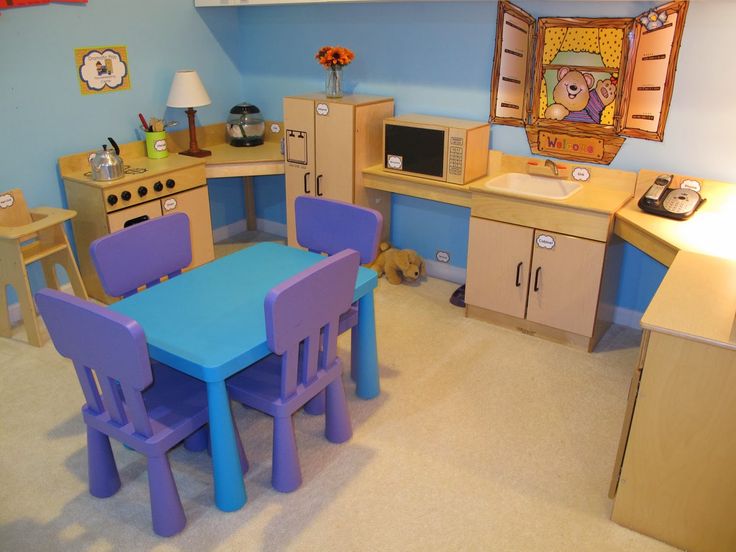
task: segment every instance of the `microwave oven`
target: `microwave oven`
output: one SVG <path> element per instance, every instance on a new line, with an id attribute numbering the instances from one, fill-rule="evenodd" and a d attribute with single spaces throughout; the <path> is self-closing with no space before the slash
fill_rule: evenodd
<path id="1" fill-rule="evenodd" d="M 383 157 L 384 170 L 392 172 L 416 176 L 461 185 L 486 175 L 490 129 L 489 123 L 417 114 L 407 114 L 384 119 L 383 124 Z"/>

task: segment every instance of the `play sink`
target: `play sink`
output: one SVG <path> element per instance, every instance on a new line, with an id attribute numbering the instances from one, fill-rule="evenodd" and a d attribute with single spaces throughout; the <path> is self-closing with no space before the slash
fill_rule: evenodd
<path id="1" fill-rule="evenodd" d="M 568 198 L 577 192 L 582 188 L 581 184 L 576 182 L 541 176 L 537 176 L 521 173 L 504 173 L 485 182 L 484 187 L 491 191 L 504 191 L 514 194 L 526 196 L 561 200 Z"/>

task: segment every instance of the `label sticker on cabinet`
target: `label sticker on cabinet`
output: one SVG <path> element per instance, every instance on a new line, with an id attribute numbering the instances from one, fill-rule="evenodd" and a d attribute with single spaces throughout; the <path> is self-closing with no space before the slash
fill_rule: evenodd
<path id="1" fill-rule="evenodd" d="M 164 210 L 169 211 L 175 209 L 177 205 L 177 203 L 176 199 L 172 198 L 168 198 L 163 202 L 163 206 Z"/>
<path id="2" fill-rule="evenodd" d="M 550 249 L 554 248 L 556 243 L 554 237 L 549 235 L 541 234 L 536 239 L 537 246 L 541 248 Z"/>
<path id="3" fill-rule="evenodd" d="M 386 164 L 387 168 L 398 170 L 403 170 L 403 157 L 396 155 L 388 155 Z"/>
<path id="4" fill-rule="evenodd" d="M 280 125 L 276 123 L 272 123 L 270 127 L 271 132 L 275 134 L 278 134 L 281 130 L 281 129 Z"/>
<path id="5" fill-rule="evenodd" d="M 318 115 L 325 116 L 329 114 L 329 108 L 328 104 L 324 103 L 318 103 L 316 106 L 316 112 Z"/>
<path id="6" fill-rule="evenodd" d="M 584 167 L 575 167 L 572 172 L 573 179 L 579 181 L 587 181 L 590 177 L 590 173 L 588 169 Z"/>
<path id="7" fill-rule="evenodd" d="M 8 193 L 0 195 L 0 208 L 4 208 L 3 209 L 11 207 L 14 203 L 14 199 L 12 195 Z M 3 292 L 4 294 L 4 289 Z"/>

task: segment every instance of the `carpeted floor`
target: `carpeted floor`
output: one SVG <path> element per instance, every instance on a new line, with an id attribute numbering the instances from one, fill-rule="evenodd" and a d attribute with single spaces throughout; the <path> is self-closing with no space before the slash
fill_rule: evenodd
<path id="1" fill-rule="evenodd" d="M 593 355 L 469 319 L 447 300 L 457 285 L 430 278 L 417 286 L 380 284 L 375 296 L 382 395 L 371 401 L 356 399 L 352 382 L 344 376 L 355 433 L 351 441 L 337 446 L 323 439 L 323 419 L 301 413 L 295 416 L 304 483 L 294 494 L 280 494 L 270 487 L 271 419 L 234 404 L 235 417 L 252 467 L 246 478 L 248 502 L 239 512 L 222 513 L 213 506 L 210 457 L 178 448 L 170 456 L 188 522 L 184 532 L 168 540 L 157 537 L 151 530 L 145 458 L 116 444 L 112 445 L 124 485 L 116 496 L 102 500 L 89 496 L 86 486 L 85 428 L 78 411 L 83 397 L 71 367 L 49 344 L 39 350 L 28 346 L 18 337 L 0 340 L 0 443 L 0 550 L 11 552 L 77 550 L 227 551 L 231 550 L 298 551 L 537 551 L 541 552 L 672 551 L 671 547 L 612 523 L 607 492 L 621 425 L 630 375 L 637 357 L 639 333 L 618 326 L 611 329 Z M 339 352 L 349 367 L 349 337 L 341 337 Z"/>

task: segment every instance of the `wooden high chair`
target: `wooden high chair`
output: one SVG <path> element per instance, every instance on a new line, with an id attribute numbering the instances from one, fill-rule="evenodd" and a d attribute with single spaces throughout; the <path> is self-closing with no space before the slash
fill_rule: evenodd
<path id="1" fill-rule="evenodd" d="M 75 211 L 58 208 L 42 207 L 29 210 L 20 189 L 13 189 L 0 194 L 0 310 L 0 336 L 11 337 L 11 329 L 6 292 L 9 285 L 15 289 L 18 298 L 29 344 L 39 347 L 42 343 L 40 327 L 33 301 L 26 267 L 36 261 L 41 261 L 47 287 L 60 288 L 54 268 L 57 263 L 65 269 L 75 294 L 80 298 L 87 299 L 87 294 L 62 224 L 76 215 Z"/>

